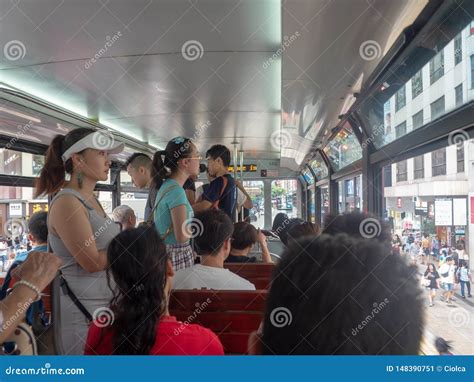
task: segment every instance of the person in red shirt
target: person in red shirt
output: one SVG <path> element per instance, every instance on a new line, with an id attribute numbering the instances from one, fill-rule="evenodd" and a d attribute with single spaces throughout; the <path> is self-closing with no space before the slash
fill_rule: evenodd
<path id="1" fill-rule="evenodd" d="M 89 355 L 224 355 L 223 347 L 218 338 L 213 332 L 199 325 L 184 323 L 169 315 L 168 303 L 174 272 L 163 241 L 154 228 L 143 226 L 138 228 L 123 231 L 112 240 L 107 250 L 108 277 L 114 279 L 116 286 L 110 306 L 97 309 L 93 314 L 94 320 L 89 329 L 84 354 Z"/>

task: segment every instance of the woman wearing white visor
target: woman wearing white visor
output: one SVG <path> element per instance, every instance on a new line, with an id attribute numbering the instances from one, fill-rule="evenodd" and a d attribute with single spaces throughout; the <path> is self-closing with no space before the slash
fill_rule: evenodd
<path id="1" fill-rule="evenodd" d="M 48 220 L 49 233 L 48 238 L 52 250 L 62 261 L 61 276 L 60 306 L 53 309 L 60 314 L 60 328 L 62 351 L 66 354 L 82 354 L 87 334 L 90 319 L 103 312 L 108 305 L 112 296 L 106 277 L 106 249 L 108 244 L 119 232 L 119 227 L 107 215 L 94 195 L 96 183 L 107 179 L 111 163 L 108 155 L 121 152 L 124 145 L 116 140 L 107 132 L 102 132 L 84 128 L 78 128 L 63 136 L 58 135 L 53 140 L 47 152 L 45 163 L 36 185 L 36 196 L 45 194 L 52 195 L 58 192 L 51 202 Z"/>

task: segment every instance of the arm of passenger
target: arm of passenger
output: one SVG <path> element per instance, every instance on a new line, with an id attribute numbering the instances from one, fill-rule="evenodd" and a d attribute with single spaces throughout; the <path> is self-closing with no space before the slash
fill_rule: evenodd
<path id="1" fill-rule="evenodd" d="M 249 209 L 253 208 L 253 203 L 250 196 L 246 191 L 241 182 L 237 180 L 235 180 L 235 183 L 238 189 L 244 194 L 246 198 L 244 204 L 243 202 L 243 206 L 247 209 Z"/>
<path id="2" fill-rule="evenodd" d="M 186 206 L 182 204 L 171 209 L 171 218 L 173 226 L 173 232 L 177 242 L 180 243 L 186 243 L 190 238 L 189 232 L 186 229 L 186 225 L 185 223 L 187 219 L 187 215 Z"/>
<path id="3" fill-rule="evenodd" d="M 193 211 L 196 213 L 210 209 L 212 205 L 212 203 L 206 200 L 201 200 L 201 201 L 192 205 Z"/>
<path id="4" fill-rule="evenodd" d="M 91 227 L 86 209 L 81 202 L 74 197 L 66 195 L 58 199 L 54 204 L 50 212 L 51 226 L 74 258 L 84 270 L 91 273 L 101 271 L 105 269 L 107 264 L 106 250 L 98 251 L 95 242 L 95 237 Z"/>
<path id="5" fill-rule="evenodd" d="M 268 249 L 266 237 L 259 229 L 258 232 L 258 241 L 260 245 L 262 252 L 262 259 L 263 263 L 273 263 L 273 262 L 271 258 L 270 253 Z"/>

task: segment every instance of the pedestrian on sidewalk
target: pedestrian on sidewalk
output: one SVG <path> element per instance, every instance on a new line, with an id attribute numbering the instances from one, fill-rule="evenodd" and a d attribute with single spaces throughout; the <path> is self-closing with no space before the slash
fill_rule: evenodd
<path id="1" fill-rule="evenodd" d="M 472 277 L 471 272 L 467 265 L 467 263 L 465 260 L 461 260 L 460 264 L 460 268 L 458 268 L 457 275 L 458 280 L 460 281 L 461 287 L 461 294 L 462 298 L 466 298 L 465 295 L 465 286 L 467 290 L 468 297 L 472 297 L 471 292 L 471 287 Z"/>
<path id="2" fill-rule="evenodd" d="M 439 289 L 438 281 L 440 277 L 439 274 L 436 269 L 435 265 L 433 263 L 429 263 L 426 270 L 424 274 L 424 278 L 429 281 L 429 284 L 427 284 L 429 303 L 430 308 L 434 305 L 434 298 L 436 297 L 436 293 L 437 289 Z"/>
<path id="3" fill-rule="evenodd" d="M 454 261 L 452 257 L 447 257 L 445 263 L 439 268 L 439 273 L 441 277 L 441 287 L 444 289 L 443 296 L 445 298 L 447 303 L 451 302 L 454 293 L 455 273 L 455 268 Z"/>

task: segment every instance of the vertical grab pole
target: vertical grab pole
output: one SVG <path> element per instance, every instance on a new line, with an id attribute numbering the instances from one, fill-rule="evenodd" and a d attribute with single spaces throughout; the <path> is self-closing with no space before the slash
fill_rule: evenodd
<path id="1" fill-rule="evenodd" d="M 234 179 L 237 179 L 237 169 L 238 151 L 237 146 L 238 142 L 236 141 L 232 142 L 232 143 L 234 147 L 233 150 L 233 173 Z M 235 209 L 234 218 L 234 222 L 236 222 L 238 221 L 237 216 L 237 208 Z"/>
<path id="2" fill-rule="evenodd" d="M 241 150 L 239 152 L 239 156 L 240 174 L 240 181 L 242 184 L 243 186 L 243 158 L 244 152 L 245 151 Z M 244 219 L 244 209 L 243 205 L 240 209 L 240 215 L 243 222 Z"/>

